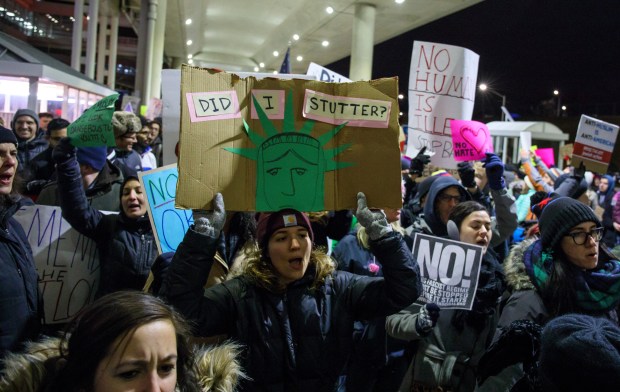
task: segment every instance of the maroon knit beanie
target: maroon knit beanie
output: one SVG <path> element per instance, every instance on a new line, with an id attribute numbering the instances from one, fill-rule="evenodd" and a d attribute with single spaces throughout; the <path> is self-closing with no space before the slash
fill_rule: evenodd
<path id="1" fill-rule="evenodd" d="M 284 209 L 274 213 L 261 213 L 258 218 L 256 237 L 259 245 L 261 249 L 266 250 L 269 239 L 274 232 L 282 228 L 287 227 L 301 226 L 307 229 L 311 240 L 314 241 L 314 235 L 307 215 L 299 211 L 292 209 Z"/>

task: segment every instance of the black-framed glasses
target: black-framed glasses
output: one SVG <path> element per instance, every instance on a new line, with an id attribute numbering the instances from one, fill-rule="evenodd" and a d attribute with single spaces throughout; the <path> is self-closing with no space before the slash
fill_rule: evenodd
<path id="1" fill-rule="evenodd" d="M 588 232 L 583 231 L 572 233 L 567 234 L 566 237 L 571 237 L 576 245 L 581 245 L 585 244 L 589 237 L 593 238 L 597 243 L 603 238 L 604 228 L 600 228 L 595 228 Z"/>
<path id="2" fill-rule="evenodd" d="M 461 201 L 462 197 L 461 195 L 455 196 L 447 194 L 441 194 L 437 196 L 439 200 L 445 202 L 453 201 L 457 203 L 458 203 Z"/>

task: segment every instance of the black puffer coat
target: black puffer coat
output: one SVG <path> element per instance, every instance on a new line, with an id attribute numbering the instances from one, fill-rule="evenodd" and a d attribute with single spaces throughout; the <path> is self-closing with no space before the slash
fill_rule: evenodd
<path id="1" fill-rule="evenodd" d="M 177 250 L 162 288 L 162 294 L 187 317 L 196 323 L 196 334 L 203 336 L 226 334 L 246 347 L 243 365 L 253 382 L 245 387 L 244 391 L 333 391 L 338 377 L 344 373 L 346 362 L 351 351 L 354 321 L 384 316 L 394 313 L 416 300 L 422 290 L 419 275 L 419 267 L 399 234 L 393 233 L 371 244 L 371 249 L 377 258 L 382 260 L 384 278 L 364 277 L 341 271 L 334 272 L 317 290 L 310 289 L 316 273 L 312 263 L 303 278 L 290 284 L 284 293 L 278 294 L 256 286 L 248 276 L 242 275 L 203 291 L 203 286 L 213 262 L 216 239 L 202 235 L 190 229 Z"/>
<path id="2" fill-rule="evenodd" d="M 4 357 L 7 351 L 14 351 L 24 341 L 36 338 L 39 332 L 41 316 L 43 309 L 38 292 L 37 275 L 31 249 L 21 225 L 12 217 L 22 206 L 33 203 L 28 199 L 22 199 L 17 202 L 7 206 L 0 206 L 0 358 Z"/>
<path id="3" fill-rule="evenodd" d="M 151 266 L 157 254 L 157 249 L 149 220 L 146 215 L 138 219 L 129 219 L 122 211 L 117 215 L 104 215 L 98 210 L 89 205 L 84 191 L 77 161 L 73 158 L 65 162 L 57 164 L 58 186 L 63 217 L 78 231 L 96 242 L 100 258 L 101 272 L 101 279 L 97 297 L 116 291 L 127 289 L 141 290 L 146 282 Z"/>

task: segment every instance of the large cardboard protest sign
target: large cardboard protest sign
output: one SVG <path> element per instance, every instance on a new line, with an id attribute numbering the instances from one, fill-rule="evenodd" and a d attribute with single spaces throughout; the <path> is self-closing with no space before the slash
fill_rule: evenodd
<path id="1" fill-rule="evenodd" d="M 258 80 L 253 77 L 241 78 L 233 74 L 183 65 L 181 93 L 182 98 L 179 174 L 176 204 L 179 208 L 195 208 L 210 209 L 214 193 L 222 192 L 228 211 L 271 211 L 289 207 L 304 211 L 349 209 L 357 207 L 357 191 L 365 192 L 371 206 L 401 208 L 397 80 L 393 78 L 365 82 L 329 83 L 301 79 L 281 80 L 269 78 Z"/>
<path id="2" fill-rule="evenodd" d="M 193 222 L 192 210 L 175 209 L 176 190 L 178 179 L 178 174 L 177 165 L 173 164 L 145 172 L 138 173 L 142 188 L 147 196 L 147 205 L 150 219 L 159 253 L 175 251 L 182 240 L 189 227 Z"/>
<path id="3" fill-rule="evenodd" d="M 451 136 L 450 121 L 454 119 L 471 120 L 474 105 L 479 55 L 465 48 L 435 43 L 415 41 L 412 54 L 409 83 L 409 129 L 406 155 L 413 158 L 422 147 L 427 146 L 429 152 L 434 153 L 431 158 L 431 163 L 441 168 L 457 168 L 453 155 L 453 144 Z"/>
<path id="4" fill-rule="evenodd" d="M 454 159 L 457 161 L 468 161 L 484 159 L 487 152 L 493 152 L 492 138 L 486 124 L 475 121 L 459 120 L 451 120 L 450 122 L 454 151 Z"/>
<path id="5" fill-rule="evenodd" d="M 571 164 L 576 167 L 582 162 L 588 170 L 599 173 L 606 173 L 608 167 L 610 162 L 618 134 L 619 126 L 605 122 L 588 116 L 582 115 L 578 127 L 575 142 L 573 148 Z"/>
<path id="6" fill-rule="evenodd" d="M 111 147 L 116 146 L 113 129 L 111 122 L 114 111 L 114 105 L 120 95 L 117 93 L 101 99 L 83 113 L 78 119 L 68 126 L 67 133 L 73 145 L 86 147 L 99 146 L 105 145 Z"/>
<path id="7" fill-rule="evenodd" d="M 424 292 L 418 300 L 424 303 L 435 303 L 442 308 L 451 309 L 462 309 L 471 310 L 477 286 L 482 258 L 482 247 L 438 237 L 417 233 L 414 238 L 413 253 L 420 267 L 422 284 Z"/>
<path id="8" fill-rule="evenodd" d="M 99 276 L 100 272 L 98 252 L 94 241 L 80 234 L 75 230 L 62 218 L 60 207 L 34 205 L 25 207 L 15 214 L 15 218 L 22 226 L 28 238 L 29 243 L 32 249 L 39 280 L 39 286 L 44 299 L 45 311 L 45 323 L 50 324 L 66 322 L 81 309 L 93 301 L 99 285 Z"/>

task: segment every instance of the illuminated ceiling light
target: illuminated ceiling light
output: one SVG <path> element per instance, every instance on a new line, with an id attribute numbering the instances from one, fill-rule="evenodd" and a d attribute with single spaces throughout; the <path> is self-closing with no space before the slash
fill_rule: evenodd
<path id="1" fill-rule="evenodd" d="M 9 11 L 10 12 L 6 12 L 6 16 L 13 17 L 15 14 L 14 13 Z"/>
<path id="2" fill-rule="evenodd" d="M 559 91 L 557 89 L 553 91 L 554 96 L 555 95 L 559 95 Z"/>
<path id="3" fill-rule="evenodd" d="M 193 64 L 193 60 L 191 59 L 189 59 L 188 62 L 188 64 Z"/>
<path id="4" fill-rule="evenodd" d="M 192 20 L 193 19 L 190 18 L 186 19 L 185 23 L 186 25 L 190 25 L 192 24 Z"/>
<path id="5" fill-rule="evenodd" d="M 326 8 L 326 12 L 329 14 L 332 14 L 334 11 L 333 7 L 329 6 Z"/>
<path id="6" fill-rule="evenodd" d="M 405 0 L 395 0 L 395 3 L 400 4 L 404 3 Z"/>
<path id="7" fill-rule="evenodd" d="M 5 8 L 4 7 L 0 7 L 0 12 L 6 11 L 5 10 Z"/>
<path id="8" fill-rule="evenodd" d="M 274 58 L 275 57 L 279 56 L 279 52 L 278 51 L 274 51 L 273 54 Z"/>
<path id="9" fill-rule="evenodd" d="M 398 97 L 398 99 L 402 99 L 400 100 L 404 99 L 404 95 L 403 94 L 399 94 Z"/>
<path id="10" fill-rule="evenodd" d="M 279 74 L 278 73 L 278 71 L 274 70 L 273 73 L 275 75 Z"/>
<path id="11" fill-rule="evenodd" d="M 188 54 L 187 58 L 190 59 L 194 58 L 193 57 L 193 54 Z"/>
<path id="12" fill-rule="evenodd" d="M 300 36 L 298 34 L 294 34 L 293 37 L 294 40 L 296 41 L 300 39 Z"/>
<path id="13" fill-rule="evenodd" d="M 325 40 L 323 41 L 322 42 L 322 46 L 325 47 L 329 46 L 329 41 Z"/>
<path id="14" fill-rule="evenodd" d="M 191 40 L 187 40 L 186 45 L 188 46 L 192 45 L 193 41 L 190 39 Z"/>
<path id="15" fill-rule="evenodd" d="M 257 66 L 254 67 L 254 72 L 259 72 L 259 67 Z"/>
<path id="16" fill-rule="evenodd" d="M 304 58 L 300 55 L 299 54 L 296 58 L 298 62 L 301 62 L 303 59 Z"/>
<path id="17" fill-rule="evenodd" d="M 399 112 L 399 116 L 403 116 L 403 112 Z M 405 0 L 403 0 L 403 1 L 404 1 Z M 398 1 L 397 0 L 397 2 L 398 2 Z M 402 1 L 401 0 L 401 2 L 402 2 Z"/>
<path id="18" fill-rule="evenodd" d="M 259 65 L 260 68 L 264 68 L 265 67 L 265 63 L 264 62 L 260 62 Z"/>

